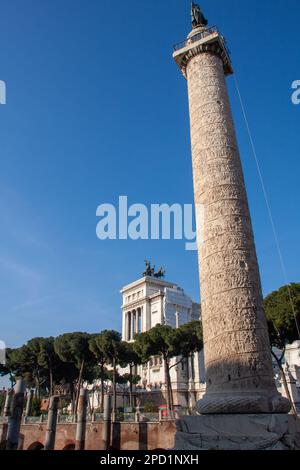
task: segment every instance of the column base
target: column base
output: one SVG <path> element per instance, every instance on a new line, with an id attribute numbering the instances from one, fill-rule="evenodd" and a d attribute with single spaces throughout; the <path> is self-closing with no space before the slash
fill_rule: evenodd
<path id="1" fill-rule="evenodd" d="M 175 443 L 174 450 L 267 450 L 300 450 L 300 423 L 299 418 L 292 415 L 284 414 L 224 414 L 212 415 L 188 416 L 182 418 L 176 422 L 177 431 L 175 437 Z"/>
<path id="2" fill-rule="evenodd" d="M 273 395 L 254 392 L 236 393 L 206 393 L 201 400 L 197 401 L 197 409 L 200 414 L 217 414 L 260 413 L 287 413 L 291 410 L 291 405 L 288 399 L 284 397 L 275 391 Z"/>

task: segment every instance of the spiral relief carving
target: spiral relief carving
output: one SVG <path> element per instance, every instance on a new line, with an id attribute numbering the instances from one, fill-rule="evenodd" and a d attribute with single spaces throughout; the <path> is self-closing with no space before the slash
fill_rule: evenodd
<path id="1" fill-rule="evenodd" d="M 215 47 L 202 45 L 191 49 L 182 60 L 182 69 L 188 81 L 188 85 L 192 154 L 195 204 L 204 205 L 204 221 L 202 227 L 201 241 L 198 241 L 198 250 L 206 374 L 206 394 L 197 407 L 201 413 L 229 413 L 284 412 L 289 409 L 289 403 L 278 394 L 274 382 L 266 320 L 264 314 L 259 271 L 243 174 L 225 79 L 222 51 Z"/>

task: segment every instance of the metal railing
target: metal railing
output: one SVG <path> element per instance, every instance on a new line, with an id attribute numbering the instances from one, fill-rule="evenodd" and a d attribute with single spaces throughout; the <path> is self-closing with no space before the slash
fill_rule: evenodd
<path id="1" fill-rule="evenodd" d="M 213 25 L 213 27 L 208 28 L 191 37 L 186 39 L 182 42 L 175 45 L 174 46 L 174 51 L 177 51 L 206 37 L 209 36 L 214 33 L 217 33 L 219 36 L 223 46 L 229 58 L 230 56 L 230 52 L 226 44 L 226 40 L 225 39 L 220 33 L 217 27 Z"/>
<path id="2" fill-rule="evenodd" d="M 104 420 L 104 413 L 93 413 L 91 417 L 89 415 L 88 419 L 92 422 L 100 422 Z"/>
<path id="3" fill-rule="evenodd" d="M 161 410 L 158 412 L 144 412 L 142 411 L 137 413 L 135 412 L 116 412 L 115 419 L 116 422 L 159 422 L 169 420 L 173 420 L 185 415 L 195 414 L 186 408 L 182 408 L 179 412 L 174 411 L 172 416 L 168 415 Z M 46 423 L 48 417 L 47 413 L 37 416 L 25 416 L 23 419 L 23 424 L 33 424 Z M 77 422 L 76 416 L 69 414 L 58 414 L 57 419 L 57 424 L 72 424 Z M 98 423 L 104 420 L 104 413 L 94 413 L 92 414 L 88 413 L 86 419 L 87 423 Z M 9 418 L 0 416 L 0 424 L 7 422 Z"/>
<path id="4" fill-rule="evenodd" d="M 74 415 L 66 415 L 60 414 L 62 415 L 58 415 L 57 420 L 57 422 L 61 424 L 63 423 L 67 424 L 69 423 L 73 423 L 75 422 L 75 418 Z"/>
<path id="5" fill-rule="evenodd" d="M 174 46 L 174 51 L 180 50 L 181 49 L 188 45 L 193 43 L 203 38 L 212 34 L 213 33 L 218 33 L 219 35 L 219 32 L 216 26 L 213 26 L 200 32 L 197 34 L 189 38 L 188 38 L 181 42 L 175 45 Z"/>
<path id="6" fill-rule="evenodd" d="M 170 418 L 162 416 L 161 413 L 140 413 L 138 418 L 136 413 L 129 413 L 117 412 L 115 418 L 115 422 L 132 422 L 132 423 L 140 421 L 149 422 L 156 422 L 163 421 Z M 40 416 L 34 417 L 31 416 L 23 418 L 23 424 L 33 424 L 46 423 L 48 418 L 47 414 L 45 414 Z M 76 417 L 73 415 L 57 415 L 57 424 L 71 424 L 76 423 Z M 87 423 L 98 423 L 103 421 L 104 417 L 103 413 L 95 413 L 92 415 L 87 415 L 86 419 Z M 8 418 L 0 417 L 0 425 L 8 421 Z"/>

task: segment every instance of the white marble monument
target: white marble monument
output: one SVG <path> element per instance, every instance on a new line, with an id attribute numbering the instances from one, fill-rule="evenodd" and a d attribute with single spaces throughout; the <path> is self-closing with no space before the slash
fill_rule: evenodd
<path id="1" fill-rule="evenodd" d="M 164 324 L 176 328 L 193 320 L 200 320 L 200 305 L 192 301 L 191 297 L 186 294 L 182 288 L 175 284 L 162 279 L 147 275 L 123 287 L 121 291 L 123 300 L 122 305 L 122 337 L 123 341 L 133 342 L 136 334 L 145 332 L 159 324 Z M 175 365 L 170 370 L 173 393 L 174 405 L 179 405 L 185 407 L 189 406 L 193 407 L 198 399 L 202 396 L 205 390 L 205 377 L 203 359 L 203 352 L 196 353 L 188 360 L 176 365 L 180 358 L 176 357 L 171 359 L 171 365 Z M 165 392 L 165 378 L 164 365 L 161 357 L 154 357 L 146 364 L 137 366 L 136 373 L 142 378 L 135 392 L 141 400 L 144 395 L 162 405 L 160 395 Z M 120 373 L 128 372 L 128 369 L 121 369 Z"/>

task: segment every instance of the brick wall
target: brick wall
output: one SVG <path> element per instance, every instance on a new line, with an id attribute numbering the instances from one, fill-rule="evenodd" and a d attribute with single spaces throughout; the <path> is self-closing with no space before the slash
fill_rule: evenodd
<path id="1" fill-rule="evenodd" d="M 174 446 L 175 426 L 175 421 L 168 421 L 153 423 L 146 422 L 134 423 L 115 423 L 111 431 L 111 444 L 113 448 L 125 450 L 150 450 L 158 448 L 169 449 Z M 44 444 L 46 431 L 46 423 L 26 424 L 21 426 L 19 448 L 23 450 L 31 449 L 36 450 Z M 57 427 L 55 447 L 56 450 L 64 450 L 71 449 L 75 442 L 76 424 L 58 424 Z M 103 450 L 103 423 L 88 423 L 86 431 L 86 450 Z M 0 425 L 0 446 L 4 444 L 6 432 L 5 425 Z"/>

